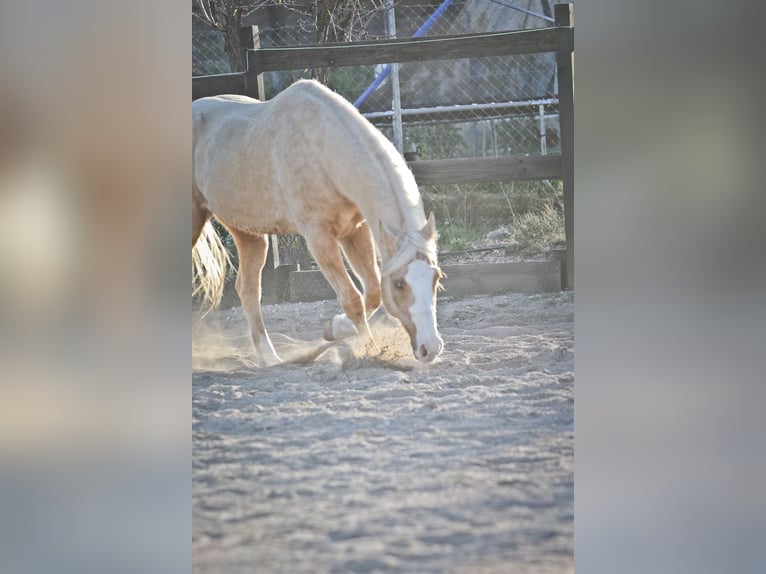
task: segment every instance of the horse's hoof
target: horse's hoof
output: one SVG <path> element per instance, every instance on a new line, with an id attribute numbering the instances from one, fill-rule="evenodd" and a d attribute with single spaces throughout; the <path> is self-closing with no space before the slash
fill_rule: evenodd
<path id="1" fill-rule="evenodd" d="M 281 364 L 283 362 L 282 359 L 277 356 L 273 357 L 259 359 L 259 365 L 263 368 L 270 367 Z"/>
<path id="2" fill-rule="evenodd" d="M 383 349 L 377 345 L 375 341 L 371 340 L 366 343 L 364 347 L 364 352 L 366 356 L 378 357 L 382 355 Z"/>
<path id="3" fill-rule="evenodd" d="M 329 341 L 334 341 L 351 337 L 358 334 L 357 330 L 353 323 L 348 318 L 345 314 L 335 315 L 335 317 L 325 325 L 324 334 L 325 339 Z"/>

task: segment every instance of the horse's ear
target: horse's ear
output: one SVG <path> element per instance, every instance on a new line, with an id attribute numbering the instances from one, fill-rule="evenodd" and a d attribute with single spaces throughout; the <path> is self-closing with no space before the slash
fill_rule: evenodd
<path id="1" fill-rule="evenodd" d="M 437 235 L 434 213 L 431 210 L 428 220 L 425 225 L 421 232 L 428 242 L 429 241 L 435 239 Z"/>

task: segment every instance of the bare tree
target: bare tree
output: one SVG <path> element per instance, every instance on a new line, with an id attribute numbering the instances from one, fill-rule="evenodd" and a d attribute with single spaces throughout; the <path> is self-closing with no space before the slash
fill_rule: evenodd
<path id="1" fill-rule="evenodd" d="M 313 5 L 317 31 L 317 42 L 321 44 L 326 43 L 346 41 L 352 39 L 354 21 L 361 8 L 361 0 L 316 0 Z M 327 84 L 330 69 L 324 68 L 315 68 L 311 74 L 322 83 Z"/>
<path id="2" fill-rule="evenodd" d="M 339 42 L 353 40 L 354 33 L 364 26 L 361 15 L 375 10 L 376 0 L 197 0 L 198 11 L 192 14 L 205 21 L 213 28 L 222 32 L 224 39 L 224 49 L 233 72 L 245 71 L 246 67 L 245 53 L 240 31 L 246 16 L 258 8 L 268 5 L 281 5 L 289 9 L 310 17 L 315 21 L 317 33 L 317 43 Z M 312 75 L 324 83 L 327 81 L 328 69 L 315 69 Z"/>
<path id="3" fill-rule="evenodd" d="M 271 0 L 197 0 L 198 12 L 192 14 L 204 20 L 213 28 L 222 32 L 224 43 L 224 50 L 227 56 L 232 72 L 241 72 L 246 70 L 245 51 L 240 32 L 245 16 L 260 6 L 268 4 Z"/>

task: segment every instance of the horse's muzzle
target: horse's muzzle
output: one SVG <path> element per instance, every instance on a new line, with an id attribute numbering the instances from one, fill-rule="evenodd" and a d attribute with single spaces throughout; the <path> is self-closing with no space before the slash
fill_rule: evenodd
<path id="1" fill-rule="evenodd" d="M 439 336 L 437 338 L 430 341 L 417 344 L 413 347 L 415 358 L 420 361 L 425 363 L 429 363 L 435 360 L 440 354 L 443 348 L 443 341 Z"/>

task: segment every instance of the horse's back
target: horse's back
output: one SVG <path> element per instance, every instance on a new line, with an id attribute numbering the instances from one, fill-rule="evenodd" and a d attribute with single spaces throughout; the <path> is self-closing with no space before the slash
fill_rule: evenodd
<path id="1" fill-rule="evenodd" d="M 213 119 L 235 116 L 245 119 L 254 117 L 266 108 L 270 108 L 272 114 L 279 114 L 286 111 L 297 111 L 295 106 L 302 107 L 316 105 L 327 108 L 340 106 L 348 111 L 354 110 L 346 100 L 328 88 L 313 80 L 299 80 L 266 102 L 248 96 L 233 94 L 224 94 L 200 98 L 192 102 L 193 118 L 198 121 L 202 118 Z M 285 116 L 282 120 L 290 123 L 292 114 Z"/>
<path id="2" fill-rule="evenodd" d="M 223 145 L 231 149 L 259 145 L 267 139 L 272 145 L 282 145 L 284 150 L 292 150 L 297 146 L 309 144 L 315 149 L 324 150 L 329 140 L 335 148 L 349 145 L 348 135 L 361 129 L 367 131 L 371 128 L 352 105 L 344 98 L 318 82 L 311 80 L 299 80 L 266 102 L 240 95 L 221 95 L 201 98 L 192 102 L 194 148 L 206 138 L 216 137 L 215 146 Z"/>

